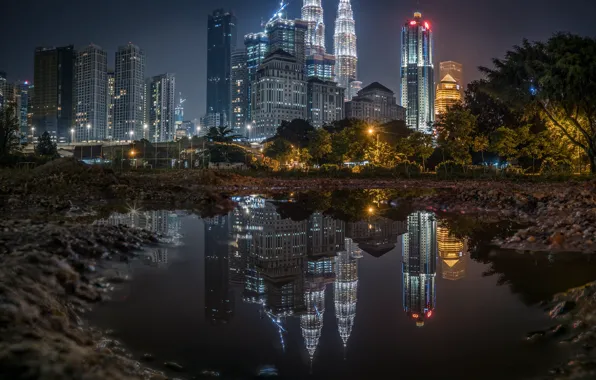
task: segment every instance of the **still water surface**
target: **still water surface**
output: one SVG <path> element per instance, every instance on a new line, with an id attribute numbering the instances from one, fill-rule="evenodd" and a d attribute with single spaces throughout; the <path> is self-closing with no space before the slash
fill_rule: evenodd
<path id="1" fill-rule="evenodd" d="M 167 234 L 172 237 L 166 246 L 148 251 L 143 259 L 113 266 L 132 275 L 133 281 L 118 286 L 110 301 L 98 306 L 89 317 L 94 325 L 115 330 L 115 336 L 129 347 L 136 357 L 149 352 L 157 358 L 153 366 L 159 369 L 164 361 L 175 361 L 186 368 L 181 378 L 199 378 L 203 370 L 217 371 L 221 378 L 252 379 L 261 371 L 278 374 L 279 378 L 348 379 L 522 379 L 545 373 L 562 355 L 560 346 L 525 341 L 527 332 L 553 326 L 537 303 L 568 287 L 596 278 L 596 266 L 584 260 L 557 263 L 550 257 L 494 252 L 479 238 L 452 235 L 456 226 L 429 212 L 396 212 L 396 203 L 380 202 L 371 196 L 362 212 L 339 211 L 333 203 L 307 202 L 288 197 L 275 200 L 260 196 L 237 198 L 240 206 L 228 215 L 206 218 L 179 211 L 142 211 L 114 215 L 100 223 L 129 224 Z M 351 207 L 360 203 L 339 197 Z"/>

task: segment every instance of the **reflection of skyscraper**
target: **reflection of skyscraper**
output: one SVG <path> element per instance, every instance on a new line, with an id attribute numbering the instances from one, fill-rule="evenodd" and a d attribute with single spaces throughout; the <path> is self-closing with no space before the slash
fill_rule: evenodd
<path id="1" fill-rule="evenodd" d="M 442 278 L 449 280 L 458 280 L 464 278 L 466 270 L 465 247 L 465 242 L 462 240 L 450 235 L 449 229 L 445 227 L 438 227 L 437 230 L 438 254 L 442 261 Z"/>
<path id="2" fill-rule="evenodd" d="M 229 287 L 229 279 L 228 274 L 229 266 L 228 257 L 229 219 L 227 215 L 225 216 L 219 216 L 205 220 L 205 317 L 211 320 L 212 323 L 228 322 L 232 317 L 234 309 L 234 300 Z"/>
<path id="3" fill-rule="evenodd" d="M 307 281 L 305 285 L 305 291 L 304 296 L 306 308 L 306 312 L 300 317 L 300 325 L 306 348 L 308 352 L 310 360 L 312 361 L 320 339 L 323 325 L 323 316 L 325 309 L 325 283 L 322 281 L 318 281 Z"/>
<path id="4" fill-rule="evenodd" d="M 362 257 L 361 252 L 355 243 L 349 238 L 345 238 L 345 250 L 338 252 L 335 262 L 335 268 L 336 280 L 334 285 L 335 309 L 338 330 L 345 348 L 351 334 L 356 314 L 358 279 L 358 258 Z"/>
<path id="5" fill-rule="evenodd" d="M 407 221 L 408 232 L 403 237 L 402 243 L 403 301 L 403 307 L 408 316 L 415 320 L 418 326 L 423 326 L 426 319 L 431 317 L 436 304 L 435 293 L 436 264 L 437 254 L 436 223 L 434 214 L 427 212 L 417 212 L 408 216 Z"/>

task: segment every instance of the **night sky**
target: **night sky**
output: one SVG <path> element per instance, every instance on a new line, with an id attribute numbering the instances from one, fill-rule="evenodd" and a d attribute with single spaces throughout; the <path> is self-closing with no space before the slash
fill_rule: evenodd
<path id="1" fill-rule="evenodd" d="M 177 73 L 177 91 L 182 91 L 186 98 L 185 119 L 200 117 L 205 110 L 206 54 L 207 15 L 216 7 L 231 9 L 238 17 L 238 47 L 245 33 L 259 31 L 261 18 L 268 19 L 278 5 L 279 0 L 171 0 L 167 1 L 137 0 L 106 0 L 98 1 L 64 0 L 4 0 L 2 7 L 4 16 L 0 26 L 0 71 L 7 71 L 8 80 L 33 80 L 33 53 L 36 46 L 60 46 L 72 44 L 77 48 L 92 42 L 109 51 L 108 63 L 110 68 L 114 68 L 114 53 L 118 46 L 130 41 L 144 49 L 147 57 L 146 76 L 169 72 Z M 505 51 L 525 37 L 531 40 L 544 40 L 557 31 L 565 31 L 596 37 L 596 0 L 491 0 L 352 0 L 355 16 L 358 40 L 359 78 L 365 85 L 377 80 L 395 91 L 399 91 L 400 27 L 418 8 L 431 24 L 434 32 L 435 50 L 435 66 L 441 60 L 454 60 L 463 63 L 465 81 L 478 78 L 477 66 L 489 64 L 492 57 L 502 56 Z M 333 28 L 339 0 L 322 0 L 324 9 L 328 52 L 333 53 Z M 299 18 L 302 0 L 293 0 L 289 8 L 289 18 Z"/>

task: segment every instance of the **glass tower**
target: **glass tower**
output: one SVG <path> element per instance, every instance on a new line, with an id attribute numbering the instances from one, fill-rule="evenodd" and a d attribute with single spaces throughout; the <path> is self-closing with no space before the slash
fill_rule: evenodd
<path id="1" fill-rule="evenodd" d="M 267 33 L 263 32 L 258 33 L 252 33 L 245 36 L 244 42 L 246 49 L 247 67 L 248 79 L 246 92 L 247 106 L 247 113 L 246 118 L 247 122 L 251 122 L 253 119 L 252 100 L 252 82 L 256 79 L 256 75 L 258 68 L 265 58 L 268 53 L 269 41 Z"/>
<path id="2" fill-rule="evenodd" d="M 401 76 L 402 106 L 406 108 L 406 124 L 412 129 L 426 133 L 432 133 L 435 111 L 435 96 L 432 35 L 430 23 L 422 19 L 421 13 L 416 12 L 412 20 L 406 22 L 402 30 L 402 55 Z"/>

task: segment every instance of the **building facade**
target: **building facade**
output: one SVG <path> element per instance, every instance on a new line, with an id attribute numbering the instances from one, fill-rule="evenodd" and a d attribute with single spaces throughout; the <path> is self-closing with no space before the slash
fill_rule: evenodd
<path id="1" fill-rule="evenodd" d="M 107 138 L 112 141 L 113 138 L 113 132 L 114 110 L 115 83 L 115 73 L 113 69 L 108 69 L 107 74 L 107 103 L 108 107 L 107 114 Z"/>
<path id="2" fill-rule="evenodd" d="M 336 59 L 334 55 L 328 54 L 312 54 L 306 57 L 306 74 L 308 78 L 316 78 L 325 81 L 335 81 L 335 67 Z"/>
<path id="3" fill-rule="evenodd" d="M 283 18 L 283 13 L 280 13 L 280 16 L 273 19 L 266 24 L 266 28 L 269 44 L 268 51 L 273 52 L 278 50 L 282 50 L 294 56 L 299 64 L 304 66 L 306 58 L 306 37 L 308 30 L 308 23 L 302 20 L 290 20 Z"/>
<path id="4" fill-rule="evenodd" d="M 446 75 L 450 75 L 460 87 L 462 98 L 463 96 L 463 91 L 465 87 L 463 80 L 463 64 L 453 61 L 444 61 L 440 63 L 440 78 L 444 78 Z"/>
<path id="5" fill-rule="evenodd" d="M 57 141 L 65 142 L 69 139 L 70 131 L 73 126 L 73 105 L 75 61 L 76 53 L 73 45 L 63 47 L 53 48 L 38 47 L 35 51 L 34 66 L 34 73 L 35 95 L 32 106 L 32 126 L 35 130 L 36 137 L 47 131 Z"/>
<path id="6" fill-rule="evenodd" d="M 75 119 L 73 137 L 78 141 L 101 141 L 107 139 L 108 135 L 108 114 L 109 104 L 108 99 L 107 52 L 100 47 L 92 44 L 77 52 L 75 67 Z"/>
<path id="7" fill-rule="evenodd" d="M 303 66 L 299 64 L 294 56 L 282 50 L 278 50 L 268 55 L 258 70 L 256 78 L 252 85 L 253 90 L 252 97 L 253 117 L 255 124 L 251 130 L 249 136 L 250 141 L 261 141 L 274 136 L 282 121 L 290 121 L 294 119 L 307 119 L 307 85 L 304 79 Z"/>
<path id="8" fill-rule="evenodd" d="M 208 46 L 207 55 L 207 114 L 220 114 L 219 120 L 226 123 L 230 120 L 231 100 L 231 57 L 236 45 L 236 18 L 231 12 L 226 12 L 222 9 L 218 9 L 208 16 L 208 29 L 207 42 Z"/>
<path id="9" fill-rule="evenodd" d="M 435 95 L 433 53 L 433 43 L 430 23 L 422 19 L 421 13 L 416 12 L 413 19 L 407 21 L 402 29 L 402 53 L 401 74 L 402 106 L 406 108 L 406 124 L 412 129 L 426 133 L 432 133 L 435 111 Z"/>
<path id="10" fill-rule="evenodd" d="M 244 39 L 245 49 L 246 47 L 247 65 L 247 71 L 248 75 L 246 96 L 247 102 L 247 114 L 246 118 L 247 122 L 253 122 L 252 109 L 252 84 L 255 79 L 259 67 L 264 60 L 268 53 L 269 43 L 268 35 L 264 32 L 259 33 L 255 33 L 247 34 Z"/>
<path id="11" fill-rule="evenodd" d="M 346 103 L 346 118 L 353 118 L 370 122 L 376 122 L 385 123 L 394 120 L 404 120 L 405 116 L 405 109 L 397 105 L 395 95 L 393 91 L 377 82 L 376 81 L 358 92 L 358 96 Z"/>
<path id="12" fill-rule="evenodd" d="M 144 51 L 137 46 L 130 43 L 128 45 L 120 46 L 116 52 L 115 67 L 115 86 L 114 105 L 113 128 L 113 140 L 120 141 L 126 141 L 138 138 L 143 135 L 143 126 L 145 122 L 146 98 L 145 69 L 145 56 Z"/>
<path id="13" fill-rule="evenodd" d="M 336 83 L 331 81 L 323 81 L 317 78 L 310 78 L 307 83 L 308 113 L 308 120 L 315 128 L 319 128 L 329 124 L 334 121 L 341 120 L 344 118 L 345 110 L 344 102 L 345 94 L 345 89 L 341 87 Z"/>
<path id="14" fill-rule="evenodd" d="M 245 129 L 247 124 L 247 108 L 248 106 L 247 97 L 248 77 L 246 49 L 240 49 L 235 51 L 232 55 L 231 88 L 231 103 L 232 107 L 231 112 L 232 117 L 231 124 L 232 127 L 237 134 L 245 134 L 246 133 Z"/>
<path id="15" fill-rule="evenodd" d="M 162 142 L 173 141 L 175 138 L 176 127 L 175 112 L 175 78 L 173 74 L 166 73 L 151 78 L 148 84 L 148 95 L 149 103 L 148 107 L 149 113 L 148 117 L 149 119 L 148 131 L 143 128 L 143 136 L 137 136 L 138 139 L 143 138 L 147 139 L 153 142 Z"/>
<path id="16" fill-rule="evenodd" d="M 357 81 L 357 65 L 358 61 L 357 52 L 357 41 L 355 29 L 355 23 L 350 0 L 340 0 L 335 26 L 334 41 L 334 54 L 336 59 L 335 66 L 335 76 L 339 86 L 345 89 L 345 100 L 348 101 L 352 99 L 353 95 L 351 88 L 352 82 Z"/>
<path id="17" fill-rule="evenodd" d="M 462 100 L 461 86 L 457 82 L 451 75 L 447 74 L 441 80 L 441 81 L 437 86 L 436 93 L 435 114 L 439 115 L 446 112 L 449 108 L 461 102 Z"/>

